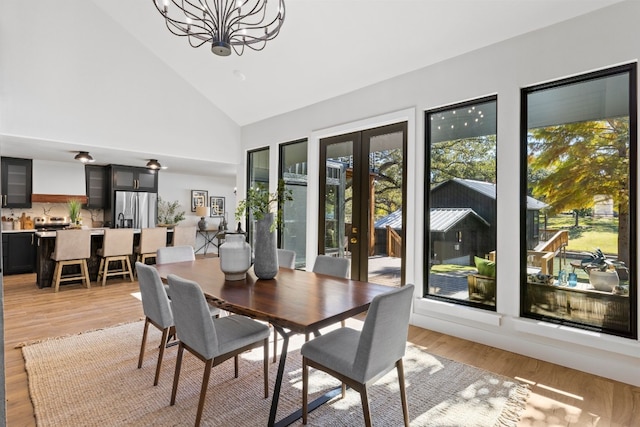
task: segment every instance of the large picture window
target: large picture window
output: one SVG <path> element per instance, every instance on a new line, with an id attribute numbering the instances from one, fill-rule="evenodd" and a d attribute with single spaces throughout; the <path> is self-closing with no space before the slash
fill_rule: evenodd
<path id="1" fill-rule="evenodd" d="M 269 191 L 269 147 L 265 148 L 249 151 L 247 155 L 247 182 L 248 188 L 261 188 Z M 246 229 L 248 233 L 248 240 L 252 245 L 252 249 L 254 246 L 253 244 L 255 221 L 251 214 L 246 219 Z"/>
<path id="2" fill-rule="evenodd" d="M 637 338 L 636 303 L 635 253 L 637 139 L 636 118 L 636 65 L 629 65 L 522 90 L 522 193 L 521 230 L 522 316 Z"/>
<path id="3" fill-rule="evenodd" d="M 293 200 L 284 202 L 283 211 L 283 226 L 279 231 L 279 247 L 284 249 L 293 250 L 296 254 L 296 267 L 303 268 L 306 264 L 307 198 L 308 177 L 307 172 L 307 140 L 301 140 L 280 145 L 280 179 L 284 180 L 285 190 L 291 191 Z"/>
<path id="4" fill-rule="evenodd" d="M 492 97 L 427 112 L 426 117 L 427 140 L 426 161 L 428 167 L 425 199 L 428 205 L 426 246 L 425 251 L 428 256 L 425 296 L 495 310 L 496 300 L 496 127 L 496 97 Z"/>

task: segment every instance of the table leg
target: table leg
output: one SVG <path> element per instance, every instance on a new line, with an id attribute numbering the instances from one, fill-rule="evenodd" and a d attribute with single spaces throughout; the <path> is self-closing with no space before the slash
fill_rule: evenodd
<path id="1" fill-rule="evenodd" d="M 281 327 L 273 325 L 274 328 L 283 339 L 281 354 L 276 378 L 274 386 L 272 401 L 269 418 L 268 426 L 276 426 L 275 419 L 277 410 L 284 371 L 288 348 L 289 338 L 289 334 Z M 287 424 L 282 424 L 278 423 L 277 425 L 289 425 Z"/>
<path id="2" fill-rule="evenodd" d="M 287 354 L 289 338 L 294 332 L 287 333 L 283 328 L 273 325 L 274 328 L 283 339 L 282 349 L 275 383 L 273 393 L 268 425 L 270 427 L 284 427 L 292 424 L 296 421 L 302 418 L 302 408 L 295 411 L 278 422 L 275 421 L 281 388 Z M 308 413 L 317 408 L 342 392 L 342 387 L 338 386 L 309 403 L 308 408 Z M 314 332 L 315 337 L 319 335 L 319 331 Z"/>

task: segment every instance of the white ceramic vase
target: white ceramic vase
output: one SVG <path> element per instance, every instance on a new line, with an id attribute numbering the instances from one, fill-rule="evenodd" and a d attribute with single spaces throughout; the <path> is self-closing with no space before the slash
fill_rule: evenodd
<path id="1" fill-rule="evenodd" d="M 612 292 L 615 287 L 619 285 L 619 276 L 615 270 L 607 271 L 591 270 L 589 275 L 589 279 L 592 286 L 597 290 L 607 292 Z"/>
<path id="2" fill-rule="evenodd" d="M 224 243 L 219 247 L 220 265 L 221 270 L 225 273 L 225 279 L 231 281 L 244 280 L 246 277 L 246 273 L 251 266 L 251 246 L 246 242 L 244 234 L 226 234 Z"/>

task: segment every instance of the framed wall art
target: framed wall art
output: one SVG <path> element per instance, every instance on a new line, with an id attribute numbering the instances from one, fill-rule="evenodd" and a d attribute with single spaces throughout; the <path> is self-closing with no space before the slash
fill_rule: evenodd
<path id="1" fill-rule="evenodd" d="M 219 217 L 224 216 L 225 210 L 225 197 L 215 196 L 210 197 L 210 217 Z"/>
<path id="2" fill-rule="evenodd" d="M 195 212 L 197 207 L 202 206 L 206 206 L 208 195 L 208 191 L 200 190 L 191 190 L 191 199 L 192 197 L 191 210 L 193 212 Z"/>

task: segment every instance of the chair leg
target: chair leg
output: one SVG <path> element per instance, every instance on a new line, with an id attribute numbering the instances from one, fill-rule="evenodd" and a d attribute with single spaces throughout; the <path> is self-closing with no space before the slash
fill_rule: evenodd
<path id="1" fill-rule="evenodd" d="M 142 339 L 140 351 L 138 366 L 139 370 L 141 368 L 143 361 L 144 353 L 146 345 L 146 341 L 148 330 L 149 322 L 149 318 L 147 317 L 146 316 Z"/>
<path id="2" fill-rule="evenodd" d="M 372 427 L 370 409 L 369 407 L 367 387 L 366 384 L 365 384 L 360 392 L 363 411 L 363 415 L 366 427 Z"/>
<path id="3" fill-rule="evenodd" d="M 276 356 L 277 352 L 277 332 L 274 327 L 273 333 L 274 337 L 273 338 L 273 363 L 275 363 L 277 358 Z"/>
<path id="4" fill-rule="evenodd" d="M 198 406 L 196 419 L 195 426 L 199 426 L 200 424 L 203 410 L 211 371 L 213 363 L 213 359 L 208 359 L 205 364 L 205 368 L 203 376 L 203 380 L 201 388 L 201 392 Z"/>
<path id="5" fill-rule="evenodd" d="M 60 262 L 56 262 L 55 268 L 54 271 L 54 280 L 53 284 L 54 288 L 54 292 L 57 293 L 59 290 L 61 275 L 62 270 L 62 266 Z"/>
<path id="6" fill-rule="evenodd" d="M 236 355 L 234 357 L 234 378 L 238 378 L 239 376 L 239 357 L 240 356 Z"/>
<path id="7" fill-rule="evenodd" d="M 268 338 L 265 338 L 264 343 L 264 355 L 263 360 L 264 382 L 264 397 L 268 399 L 269 393 L 268 391 L 269 387 L 269 380 L 268 371 L 269 361 L 268 363 L 269 355 L 269 345 Z"/>
<path id="8" fill-rule="evenodd" d="M 126 256 L 125 260 L 127 268 L 127 269 L 130 279 L 131 282 L 134 282 L 134 278 L 130 261 L 129 256 Z"/>
<path id="9" fill-rule="evenodd" d="M 399 383 L 399 387 L 401 395 L 402 408 L 403 412 L 404 424 L 405 427 L 409 427 L 409 420 L 408 405 L 405 385 L 403 364 L 403 360 L 399 359 L 396 363 L 397 372 Z"/>
<path id="10" fill-rule="evenodd" d="M 174 405 L 175 403 L 180 373 L 182 360 L 184 349 L 184 344 L 181 342 L 179 345 L 177 357 L 176 361 L 176 365 L 172 390 L 171 400 L 170 401 L 170 405 Z"/>
<path id="11" fill-rule="evenodd" d="M 158 358 L 156 370 L 154 381 L 154 386 L 157 386 L 161 369 L 161 365 L 163 360 L 164 351 L 166 347 L 166 343 L 168 338 L 169 328 L 164 328 L 162 332 L 161 343 Z"/>
<path id="12" fill-rule="evenodd" d="M 109 268 L 110 261 L 106 257 L 102 259 L 101 263 L 102 283 L 102 287 L 106 286 L 106 281 Z"/>
<path id="13" fill-rule="evenodd" d="M 99 270 L 98 268 L 97 282 L 100 281 L 100 280 L 102 276 L 105 272 L 103 272 L 104 265 L 105 261 L 105 257 L 101 257 L 100 261 Z M 104 284 L 103 285 L 104 287 Z"/>
<path id="14" fill-rule="evenodd" d="M 302 366 L 302 379 L 303 383 L 302 390 L 302 396 L 303 400 L 302 405 L 302 422 L 305 426 L 307 424 L 308 412 L 308 369 L 307 362 L 305 357 L 303 357 Z"/>
<path id="15" fill-rule="evenodd" d="M 82 259 L 81 262 L 81 269 L 83 274 L 87 289 L 91 289 L 91 284 L 89 275 L 87 262 L 86 259 Z"/>

